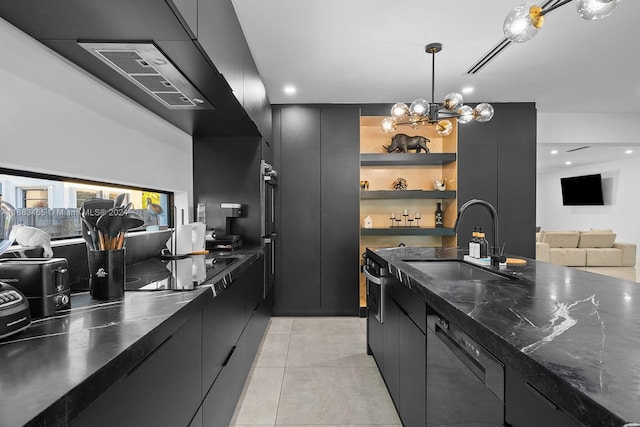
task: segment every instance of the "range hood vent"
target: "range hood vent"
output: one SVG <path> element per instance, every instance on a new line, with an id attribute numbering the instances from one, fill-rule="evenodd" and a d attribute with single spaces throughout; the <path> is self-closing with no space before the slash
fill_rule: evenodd
<path id="1" fill-rule="evenodd" d="M 79 45 L 150 95 L 168 109 L 214 109 L 214 107 L 188 80 L 153 43 L 136 43 L 78 42 Z"/>

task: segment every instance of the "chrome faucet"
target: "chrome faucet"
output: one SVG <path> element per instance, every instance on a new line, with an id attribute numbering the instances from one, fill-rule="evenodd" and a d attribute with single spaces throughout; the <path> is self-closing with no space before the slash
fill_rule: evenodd
<path id="1" fill-rule="evenodd" d="M 487 208 L 491 214 L 492 220 L 492 236 L 491 259 L 491 265 L 495 266 L 502 262 L 504 262 L 506 259 L 501 252 L 498 245 L 498 215 L 496 210 L 489 202 L 478 199 L 472 199 L 463 204 L 458 211 L 457 218 L 454 227 L 454 232 L 458 232 L 460 220 L 461 220 L 462 216 L 468 207 L 478 204 Z"/>

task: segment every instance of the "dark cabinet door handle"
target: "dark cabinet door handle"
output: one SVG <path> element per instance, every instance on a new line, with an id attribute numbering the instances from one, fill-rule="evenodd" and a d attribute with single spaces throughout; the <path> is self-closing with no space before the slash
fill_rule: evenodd
<path id="1" fill-rule="evenodd" d="M 233 346 L 230 351 L 226 358 L 225 359 L 222 365 L 223 367 L 227 365 L 236 349 L 236 346 Z"/>

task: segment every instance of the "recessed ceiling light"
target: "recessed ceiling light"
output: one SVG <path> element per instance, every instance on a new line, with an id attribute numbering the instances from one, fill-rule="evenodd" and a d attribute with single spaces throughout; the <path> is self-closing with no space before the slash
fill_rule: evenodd
<path id="1" fill-rule="evenodd" d="M 633 150 L 629 150 L 631 149 L 627 150 L 626 149 L 625 154 L 632 154 L 633 152 Z"/>
<path id="2" fill-rule="evenodd" d="M 552 150 L 551 149 L 550 154 L 554 154 L 554 155 L 558 153 L 558 150 Z"/>
<path id="3" fill-rule="evenodd" d="M 570 165 L 573 163 L 571 161 L 567 161 L 566 160 L 565 165 Z"/>
<path id="4" fill-rule="evenodd" d="M 290 95 L 292 95 L 296 93 L 297 91 L 296 87 L 292 85 L 286 85 L 284 88 L 284 90 L 285 94 Z"/>
<path id="5" fill-rule="evenodd" d="M 470 94 L 474 92 L 474 88 L 470 86 L 467 86 L 462 88 L 462 93 L 465 94 Z"/>

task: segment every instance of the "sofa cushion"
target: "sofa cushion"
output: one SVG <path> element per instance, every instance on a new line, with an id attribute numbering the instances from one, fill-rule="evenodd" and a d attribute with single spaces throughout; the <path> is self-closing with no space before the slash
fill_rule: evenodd
<path id="1" fill-rule="evenodd" d="M 585 232 L 580 234 L 580 236 L 578 244 L 578 248 L 612 248 L 615 241 L 616 233 L 590 232 Z"/>
<path id="2" fill-rule="evenodd" d="M 621 249 L 613 248 L 586 248 L 586 256 L 587 266 L 591 266 L 595 267 L 600 266 L 622 266 L 623 252 Z"/>
<path id="3" fill-rule="evenodd" d="M 551 248 L 577 248 L 580 235 L 578 232 L 550 231 L 547 231 L 542 238 L 542 242 L 549 244 Z"/>
<path id="4" fill-rule="evenodd" d="M 586 266 L 586 249 L 570 248 L 552 248 L 549 252 L 549 261 L 553 263 L 565 266 L 571 266 L 575 267 L 580 266 Z"/>

